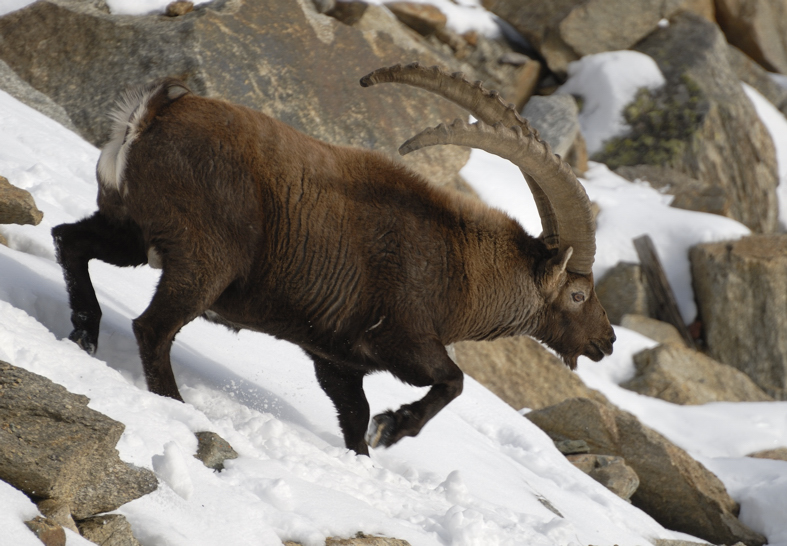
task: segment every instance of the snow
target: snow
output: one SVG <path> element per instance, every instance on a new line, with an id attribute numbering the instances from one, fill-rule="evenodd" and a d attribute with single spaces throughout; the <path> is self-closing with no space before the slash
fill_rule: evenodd
<path id="1" fill-rule="evenodd" d="M 345 450 L 332 405 L 317 385 L 309 359 L 295 346 L 252 332 L 233 333 L 199 320 L 183 328 L 172 349 L 173 368 L 186 404 L 152 395 L 145 387 L 130 321 L 146 308 L 159 276 L 150 268 L 120 269 L 96 262 L 89 267 L 104 313 L 98 353 L 93 359 L 68 340 L 70 312 L 61 271 L 55 261 L 50 228 L 91 214 L 95 207 L 97 150 L 61 126 L 0 91 L 0 174 L 32 193 L 45 216 L 40 226 L 0 226 L 10 246 L 0 246 L 0 359 L 42 375 L 91 400 L 89 406 L 123 423 L 126 427 L 117 447 L 122 460 L 153 470 L 161 481 L 157 491 L 120 507 L 142 545 L 278 545 L 292 539 L 309 546 L 323 545 L 326 536 L 351 536 L 358 532 L 403 538 L 415 545 L 644 545 L 656 538 L 687 539 L 686 535 L 668 531 L 628 503 L 621 500 L 568 463 L 545 434 L 469 377 L 462 395 L 434 418 L 417 438 L 409 438 L 388 449 L 374 449 L 370 457 L 359 457 Z M 615 353 L 598 364 L 580 358 L 579 377 L 679 445 L 717 474 L 740 505 L 742 522 L 769 536 L 771 545 L 787 546 L 787 526 L 782 509 L 787 503 L 787 463 L 743 458 L 750 451 L 787 446 L 787 402 L 721 404 L 681 407 L 626 391 L 617 385 L 633 375 L 632 355 L 656 342 L 618 326 Z M 619 260 L 637 261 L 630 239 L 647 232 L 654 239 L 686 320 L 695 315 L 686 252 L 693 243 L 745 236 L 746 228 L 730 219 L 669 208 L 669 198 L 643 183 L 629 183 L 595 163 L 582 181 L 592 199 L 601 205 L 595 273 L 598 277 Z M 534 234 L 541 230 L 536 211 L 518 170 L 496 158 L 475 150 L 462 173 L 486 200 L 508 211 Z M 614 114 L 639 85 L 659 85 L 646 60 L 631 55 L 610 55 L 598 67 L 606 83 L 589 83 L 582 89 L 586 101 Z M 36 505 L 16 489 L 0 481 L 0 522 L 6 543 L 23 546 L 40 544 L 21 522 L 37 515 Z M 424 391 L 381 374 L 368 377 L 365 386 L 374 413 L 421 397 Z M 221 473 L 213 472 L 193 458 L 197 445 L 194 431 L 215 430 L 240 453 Z M 782 115 L 761 106 L 757 108 L 781 150 L 787 143 Z M 583 122 L 583 130 L 611 136 L 614 115 Z M 7 0 L 0 3 L 0 14 L 21 6 Z M 68 530 L 68 545 L 89 544 Z M 578 67 L 571 79 L 591 77 Z M 458 2 L 472 11 L 477 2 Z"/>
<path id="2" fill-rule="evenodd" d="M 584 56 L 579 60 L 569 63 L 567 71 L 568 79 L 557 92 L 582 97 L 584 102 L 579 117 L 580 124 L 590 157 L 602 148 L 604 141 L 623 134 L 628 131 L 620 106 L 630 103 L 640 88 L 655 89 L 664 85 L 665 80 L 655 61 L 645 54 L 634 51 L 613 51 Z"/>

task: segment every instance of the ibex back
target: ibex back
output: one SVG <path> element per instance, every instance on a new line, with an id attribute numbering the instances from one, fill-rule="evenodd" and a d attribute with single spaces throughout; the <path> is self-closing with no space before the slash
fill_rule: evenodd
<path id="1" fill-rule="evenodd" d="M 573 369 L 580 354 L 598 360 L 611 352 L 615 335 L 594 292 L 591 268 L 595 251 L 594 222 L 586 194 L 571 171 L 508 104 L 460 75 L 414 65 L 379 70 L 361 79 L 364 86 L 391 80 L 435 91 L 470 110 L 480 121 L 470 126 L 460 121 L 421 133 L 403 145 L 403 154 L 433 144 L 455 144 L 478 147 L 507 158 L 520 167 L 539 207 L 544 231 L 539 239 L 528 235 L 512 218 L 469 197 L 430 186 L 425 180 L 379 153 L 322 143 L 258 112 L 222 101 L 193 95 L 180 81 L 165 80 L 125 97 L 116 113 L 113 137 L 102 151 L 98 166 L 98 212 L 84 220 L 52 229 L 69 294 L 74 329 L 69 337 L 92 355 L 97 349 L 101 312 L 88 272 L 88 261 L 95 258 L 119 266 L 153 265 L 163 270 L 150 306 L 132 323 L 150 391 L 181 400 L 168 356 L 175 334 L 198 316 L 233 328 L 259 330 L 300 345 L 313 360 L 318 382 L 335 405 L 347 448 L 368 455 L 368 446 L 388 446 L 405 436 L 413 436 L 462 390 L 463 374 L 447 354 L 444 346 L 460 340 L 480 340 L 513 335 L 532 335 L 556 350 Z M 365 374 L 384 369 L 408 384 L 431 387 L 423 399 L 370 418 L 362 383 Z"/>

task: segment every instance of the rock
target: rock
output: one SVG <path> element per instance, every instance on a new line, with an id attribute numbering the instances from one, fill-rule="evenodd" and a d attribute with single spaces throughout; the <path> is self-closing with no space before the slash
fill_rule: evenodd
<path id="1" fill-rule="evenodd" d="M 469 150 L 452 146 L 434 147 L 400 159 L 397 150 L 400 144 L 425 127 L 466 115 L 457 106 L 426 92 L 406 86 L 381 86 L 371 90 L 360 87 L 358 78 L 379 67 L 418 60 L 428 65 L 440 64 L 452 70 L 460 69 L 450 57 L 440 56 L 405 29 L 383 7 L 369 8 L 354 27 L 317 12 L 311 2 L 279 2 L 272 0 L 242 0 L 204 4 L 182 17 L 111 15 L 93 3 L 80 0 L 43 0 L 0 17 L 0 57 L 24 80 L 63 106 L 84 138 L 99 147 L 108 139 L 111 120 L 106 116 L 124 89 L 176 74 L 198 94 L 223 98 L 265 112 L 308 134 L 331 143 L 377 149 L 405 163 L 437 185 L 459 185 L 458 171 L 469 157 Z M 308 58 L 295 53 L 310 50 Z"/>
<path id="2" fill-rule="evenodd" d="M 787 74 L 787 13 L 787 4 L 781 1 L 763 0 L 716 0 L 716 15 L 718 23 L 724 32 L 729 43 L 737 47 L 769 71 Z"/>
<path id="3" fill-rule="evenodd" d="M 665 527 L 693 535 L 715 544 L 733 544 L 741 540 L 750 546 L 765 544 L 766 538 L 749 529 L 737 520 L 738 506 L 729 496 L 720 480 L 685 452 L 651 429 L 643 425 L 632 415 L 609 405 L 586 399 L 575 398 L 547 408 L 530 412 L 524 416 L 544 430 L 555 442 L 570 439 L 587 441 L 592 453 L 623 457 L 639 478 L 641 484 L 631 498 L 632 503 L 647 513 Z"/>
<path id="4" fill-rule="evenodd" d="M 746 456 L 749 457 L 767 459 L 785 461 L 787 461 L 787 446 L 778 448 L 760 451 L 752 453 Z"/>
<path id="5" fill-rule="evenodd" d="M 37 503 L 37 507 L 43 516 L 53 523 L 69 529 L 78 534 L 79 530 L 71 515 L 71 509 L 68 502 L 54 499 L 47 499 Z"/>
<path id="6" fill-rule="evenodd" d="M 359 532 L 355 537 L 346 539 L 334 537 L 329 537 L 326 539 L 325 546 L 410 546 L 409 542 L 405 540 L 392 538 L 366 535 Z"/>
<path id="7" fill-rule="evenodd" d="M 61 526 L 48 520 L 48 519 L 39 516 L 31 520 L 24 523 L 41 541 L 46 546 L 66 546 L 66 538 L 64 530 Z"/>
<path id="8" fill-rule="evenodd" d="M 566 94 L 557 94 L 546 96 L 532 96 L 521 113 L 539 133 L 542 139 L 549 143 L 554 153 L 564 158 L 571 156 L 575 158 L 584 158 L 583 164 L 577 165 L 571 164 L 579 171 L 584 173 L 587 169 L 587 150 L 581 137 L 577 106 L 575 98 Z M 577 146 L 580 150 L 574 151 Z"/>
<path id="9" fill-rule="evenodd" d="M 36 225 L 40 223 L 43 217 L 43 213 L 36 207 L 34 200 L 31 194 L 25 190 L 15 187 L 5 178 L 0 175 L 0 224 L 29 224 Z"/>
<path id="10" fill-rule="evenodd" d="M 69 504 L 72 516 L 79 519 L 101 512 L 113 510 L 123 504 L 153 491 L 157 486 L 155 475 L 150 471 L 121 462 L 114 447 L 123 431 L 123 425 L 87 407 L 89 399 L 85 396 L 72 394 L 47 379 L 0 361 L 0 421 L 9 425 L 0 428 L 0 478 L 36 499 L 55 499 Z"/>
<path id="11" fill-rule="evenodd" d="M 568 398 L 585 397 L 601 401 L 607 401 L 602 394 L 585 386 L 579 377 L 568 369 L 559 358 L 555 356 L 533 339 L 526 336 L 502 338 L 493 341 L 463 342 L 454 344 L 458 366 L 515 409 L 519 410 L 524 408 L 537 409 L 556 404 Z"/>
<path id="12" fill-rule="evenodd" d="M 59 123 L 70 130 L 76 132 L 76 128 L 65 110 L 46 95 L 35 89 L 22 79 L 4 62 L 0 59 L 0 88 L 16 99 Z"/>
<path id="13" fill-rule="evenodd" d="M 727 43 L 718 28 L 697 15 L 683 13 L 674 17 L 669 26 L 657 30 L 636 45 L 635 49 L 650 56 L 657 62 L 667 81 L 666 85 L 656 91 L 640 90 L 635 101 L 625 109 L 624 116 L 631 127 L 629 135 L 609 140 L 594 159 L 604 162 L 614 169 L 620 166 L 644 164 L 665 165 L 688 175 L 702 183 L 722 189 L 729 203 L 729 216 L 758 232 L 773 232 L 777 227 L 778 206 L 775 189 L 778 182 L 774 147 L 770 136 L 727 61 Z"/>
<path id="14" fill-rule="evenodd" d="M 555 443 L 556 448 L 563 454 L 566 455 L 587 454 L 590 452 L 590 448 L 584 440 L 563 440 Z"/>
<path id="15" fill-rule="evenodd" d="M 639 486 L 639 479 L 631 467 L 625 464 L 625 460 L 620 457 L 602 455 L 581 454 L 577 455 L 568 455 L 568 460 L 575 466 L 614 493 L 625 500 L 629 500 Z"/>
<path id="16" fill-rule="evenodd" d="M 652 165 L 640 164 L 638 165 L 617 167 L 614 172 L 632 182 L 643 181 L 663 192 L 675 196 L 674 200 L 669 205 L 676 208 L 710 213 L 729 217 L 732 213 L 732 197 L 722 188 L 707 182 L 701 182 L 697 179 L 671 168 L 660 165 Z"/>
<path id="17" fill-rule="evenodd" d="M 224 461 L 228 459 L 234 459 L 238 457 L 237 453 L 227 441 L 214 432 L 204 431 L 195 433 L 198 440 L 198 449 L 194 457 L 200 460 L 207 467 L 219 471 L 224 470 Z"/>
<path id="18" fill-rule="evenodd" d="M 652 317 L 655 311 L 655 307 L 639 264 L 626 262 L 619 262 L 602 276 L 597 282 L 595 289 L 597 296 L 606 310 L 609 319 L 612 324 L 621 325 L 622 317 L 627 314 L 634 314 Z"/>
<path id="19" fill-rule="evenodd" d="M 78 522 L 79 530 L 83 537 L 92 542 L 101 546 L 140 546 L 140 544 L 134 536 L 130 525 L 125 517 L 119 514 L 105 514 L 84 519 Z"/>
<path id="20" fill-rule="evenodd" d="M 720 362 L 731 365 L 745 373 L 768 394 L 779 400 L 787 400 L 787 337 L 781 334 L 787 330 L 787 250 L 787 235 L 755 235 L 732 242 L 699 244 L 690 250 L 690 257 L 694 290 L 709 355 Z"/>
<path id="21" fill-rule="evenodd" d="M 332 2 L 331 8 L 323 13 L 336 19 L 342 23 L 351 26 L 357 23 L 363 16 L 368 6 L 365 2 L 357 1 L 346 1 L 339 0 Z"/>
<path id="22" fill-rule="evenodd" d="M 400 21 L 420 34 L 426 36 L 433 34 L 437 31 L 445 28 L 447 21 L 447 17 L 434 5 L 409 2 L 388 2 L 384 4 Z"/>
<path id="23" fill-rule="evenodd" d="M 784 114 L 787 115 L 787 89 L 779 85 L 771 78 L 770 73 L 735 46 L 729 45 L 728 50 L 728 59 L 731 67 L 739 79 L 754 88 L 759 92 Z"/>
<path id="24" fill-rule="evenodd" d="M 175 17 L 184 15 L 193 11 L 194 7 L 193 2 L 189 1 L 174 1 L 166 6 L 165 15 L 169 17 Z"/>
<path id="25" fill-rule="evenodd" d="M 643 315 L 633 314 L 624 314 L 621 320 L 620 325 L 628 329 L 639 333 L 662 344 L 685 347 L 686 343 L 677 328 L 671 324 L 654 319 Z"/>
<path id="26" fill-rule="evenodd" d="M 712 11 L 711 0 L 668 0 L 664 2 L 653 2 L 646 0 L 563 0 L 555 2 L 544 2 L 540 0 L 482 0 L 485 7 L 509 23 L 539 51 L 552 71 L 564 78 L 568 63 L 588 54 L 628 49 L 657 28 L 659 21 L 670 16 L 683 9 L 696 10 L 705 15 Z"/>
<path id="27" fill-rule="evenodd" d="M 732 367 L 718 362 L 697 351 L 678 345 L 660 345 L 654 348 L 642 351 L 634 355 L 637 376 L 619 386 L 647 396 L 655 397 L 672 403 L 684 405 L 697 405 L 712 402 L 743 402 L 772 401 L 773 398 L 764 393 L 747 375 Z"/>

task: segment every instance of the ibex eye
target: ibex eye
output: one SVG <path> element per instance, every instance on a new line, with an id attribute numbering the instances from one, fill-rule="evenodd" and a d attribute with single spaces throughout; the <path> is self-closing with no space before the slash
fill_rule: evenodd
<path id="1" fill-rule="evenodd" d="M 574 302 L 580 303 L 584 301 L 585 297 L 584 293 L 580 292 L 575 292 L 573 293 L 572 294 L 572 298 Z"/>

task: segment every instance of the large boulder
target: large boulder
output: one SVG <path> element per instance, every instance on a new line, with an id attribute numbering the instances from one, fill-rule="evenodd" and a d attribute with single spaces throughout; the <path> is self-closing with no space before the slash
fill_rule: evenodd
<path id="1" fill-rule="evenodd" d="M 699 352 L 679 345 L 660 345 L 654 348 L 642 351 L 633 356 L 636 369 L 635 377 L 619 386 L 648 396 L 655 397 L 672 403 L 686 405 L 696 405 L 714 402 L 749 402 L 770 401 L 774 399 L 761 390 L 747 375 L 732 367 L 718 362 Z"/>
<path id="2" fill-rule="evenodd" d="M 787 338 L 784 334 L 787 326 L 787 235 L 756 235 L 733 242 L 708 243 L 695 246 L 690 253 L 694 289 L 709 355 L 744 372 L 768 394 L 780 400 L 787 400 Z"/>
<path id="3" fill-rule="evenodd" d="M 526 417 L 547 433 L 554 441 L 585 440 L 594 454 L 623 457 L 639 478 L 641 484 L 631 498 L 631 502 L 667 528 L 691 534 L 715 544 L 734 544 L 741 541 L 750 546 L 766 544 L 766 538 L 743 525 L 736 517 L 739 507 L 727 493 L 725 487 L 718 478 L 684 451 L 653 430 L 641 424 L 636 417 L 613 406 L 586 399 L 571 399 L 555 406 L 527 413 Z"/>
<path id="4" fill-rule="evenodd" d="M 157 479 L 151 471 L 130 465 L 120 460 L 115 447 L 125 426 L 87 407 L 89 400 L 86 396 L 72 394 L 62 387 L 45 378 L 0 361 L 0 442 L 0 478 L 36 499 L 54 499 L 68 503 L 72 516 L 77 520 L 99 513 L 109 511 L 157 489 Z"/>
<path id="5" fill-rule="evenodd" d="M 771 0 L 716 0 L 716 17 L 730 44 L 736 46 L 769 71 L 787 74 L 787 2 Z"/>
<path id="6" fill-rule="evenodd" d="M 555 94 L 546 96 L 534 96 L 527 102 L 522 111 L 522 116 L 528 120 L 532 127 L 538 131 L 542 139 L 550 144 L 553 152 L 561 156 L 579 173 L 584 173 L 588 168 L 587 162 L 588 158 L 586 145 L 581 133 L 576 100 L 573 96 L 566 94 Z"/>
<path id="7" fill-rule="evenodd" d="M 167 75 L 181 78 L 198 94 L 223 98 L 262 111 L 310 135 L 332 143 L 376 149 L 395 157 L 399 145 L 425 127 L 465 115 L 457 106 L 420 90 L 403 86 L 381 86 L 370 90 L 359 87 L 359 77 L 379 67 L 418 60 L 425 64 L 445 64 L 446 60 L 411 35 L 385 8 L 367 9 L 354 27 L 317 12 L 312 2 L 279 2 L 272 0 L 217 1 L 197 7 L 191 12 L 179 17 L 110 15 L 104 4 L 79 0 L 42 0 L 0 18 L 0 59 L 6 62 L 21 78 L 63 107 L 83 137 L 99 147 L 107 141 L 111 122 L 106 116 L 122 92 L 130 86 L 138 86 Z M 468 157 L 467 149 L 447 146 L 431 148 L 401 159 L 437 185 L 457 184 L 457 173 Z"/>
<path id="8" fill-rule="evenodd" d="M 0 60 L 0 88 L 16 99 L 59 123 L 68 129 L 76 132 L 76 128 L 65 110 L 46 95 L 35 89 L 22 79 L 4 62 Z"/>
<path id="9" fill-rule="evenodd" d="M 657 28 L 659 21 L 685 9 L 696 11 L 711 19 L 713 15 L 712 0 L 668 0 L 664 2 L 653 2 L 649 0 L 555 0 L 547 2 L 540 0 L 482 0 L 485 7 L 508 22 L 540 52 L 551 70 L 561 76 L 565 76 L 568 63 L 589 54 L 628 49 Z"/>
<path id="10" fill-rule="evenodd" d="M 463 371 L 482 384 L 504 401 L 518 411 L 524 408 L 539 409 L 556 404 L 569 398 L 582 397 L 606 402 L 606 398 L 599 392 L 589 388 L 557 357 L 532 338 L 525 336 L 502 338 L 493 341 L 461 342 L 454 344 L 456 362 Z"/>
<path id="11" fill-rule="evenodd" d="M 624 116 L 631 127 L 629 134 L 607 141 L 603 150 L 593 157 L 614 169 L 624 165 L 663 165 L 681 172 L 699 181 L 702 185 L 720 188 L 723 192 L 726 215 L 743 223 L 756 232 L 772 232 L 778 227 L 778 203 L 776 195 L 778 180 L 775 150 L 771 137 L 744 91 L 728 60 L 726 39 L 717 26 L 694 14 L 682 13 L 673 18 L 669 26 L 657 30 L 636 45 L 635 49 L 652 57 L 658 64 L 667 81 L 666 85 L 655 91 L 641 90 L 633 103 L 625 109 Z"/>

